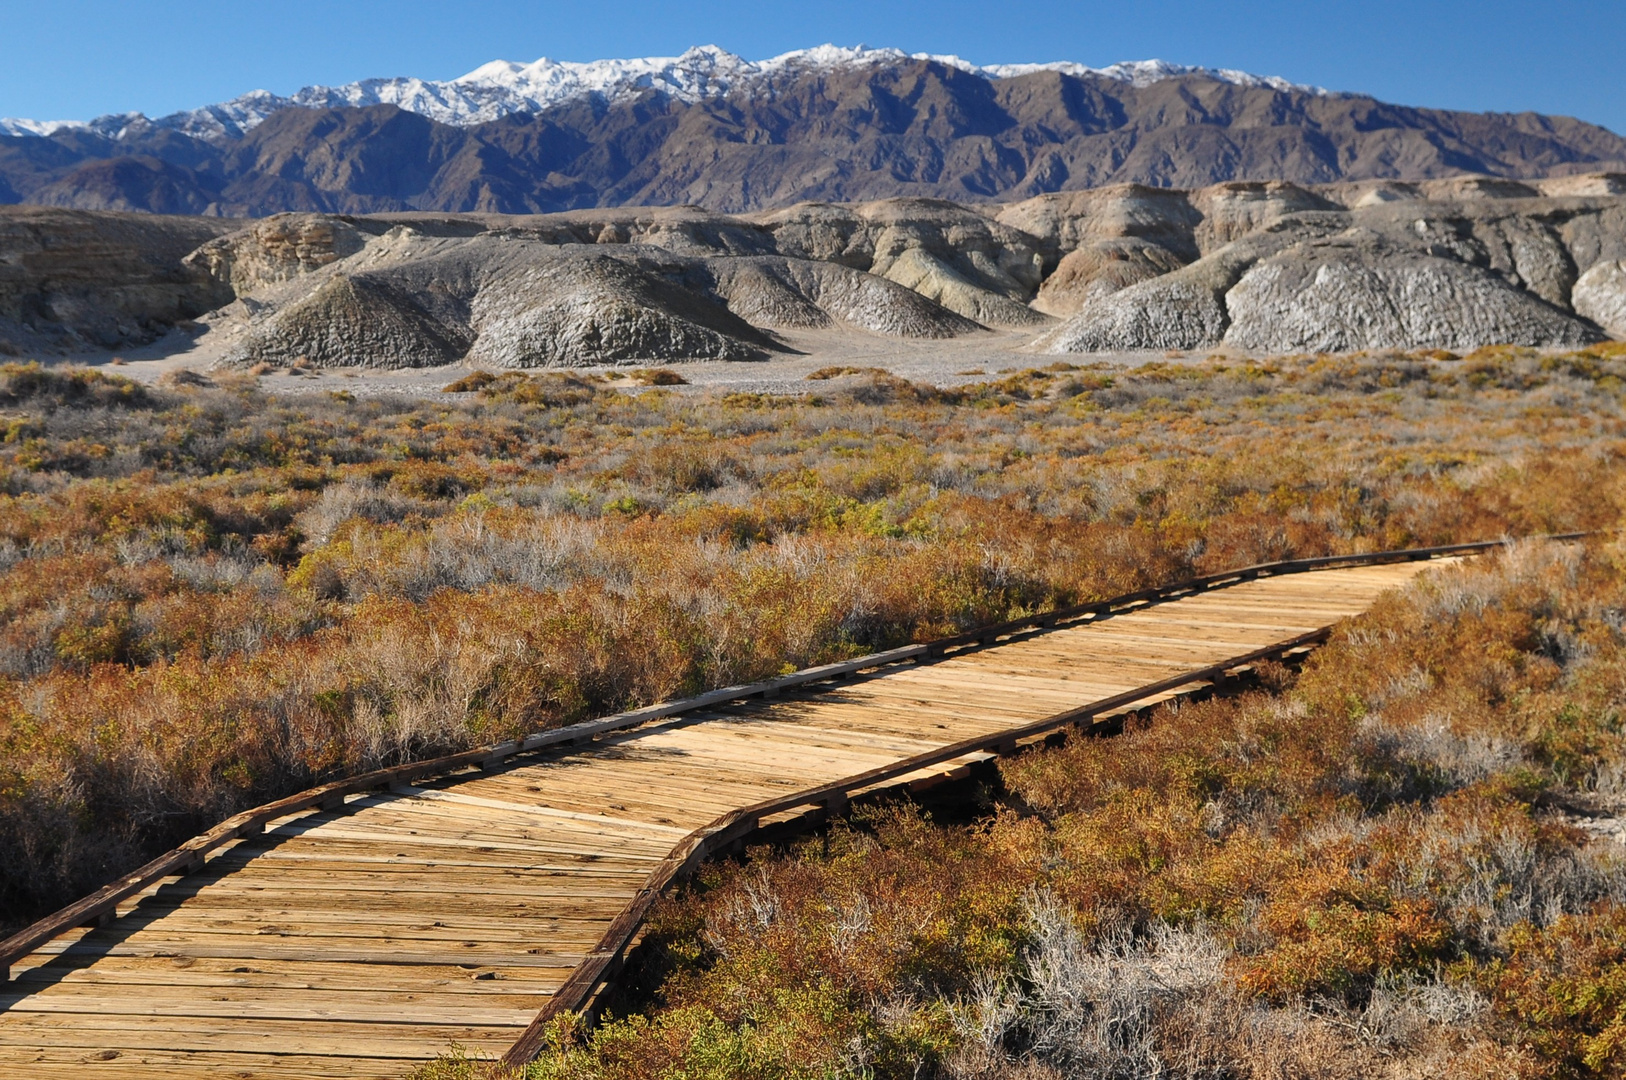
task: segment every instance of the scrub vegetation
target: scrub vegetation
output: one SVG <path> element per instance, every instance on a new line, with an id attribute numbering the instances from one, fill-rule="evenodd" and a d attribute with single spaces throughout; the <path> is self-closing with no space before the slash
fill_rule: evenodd
<path id="1" fill-rule="evenodd" d="M 144 386 L 106 373 L 9 365 L 0 381 L 0 912 L 17 924 L 101 883 L 233 811 L 330 778 L 1211 570 L 1277 558 L 1616 526 L 1626 491 L 1625 355 L 1601 346 L 1565 355 L 1490 349 L 1461 359 L 1392 354 L 1158 365 L 1131 370 L 1058 364 L 945 391 L 862 370 L 811 381 L 804 397 L 726 393 L 562 374 L 479 377 L 434 400 L 325 394 L 268 397 L 247 376 Z M 636 1011 L 589 1034 L 562 1029 L 536 1076 L 1354 1076 L 1374 1062 L 1452 1061 L 1451 1068 L 1566 1076 L 1612 1075 L 1626 1052 L 1626 924 L 1611 843 L 1600 831 L 1626 775 L 1616 744 L 1623 584 L 1612 545 L 1537 546 L 1420 584 L 1350 627 L 1298 677 L 1278 672 L 1273 694 L 1186 707 L 1118 740 L 1080 743 L 1006 764 L 1000 796 L 976 827 L 943 827 L 904 807 L 876 810 L 807 845 L 714 870 L 660 914 Z"/>
<path id="2" fill-rule="evenodd" d="M 1620 1077 L 1626 1066 L 1626 746 L 1619 713 L 1626 698 L 1626 547 L 1528 543 L 1476 566 L 1437 570 L 1342 630 L 1299 674 L 1270 670 L 1266 692 L 1166 709 L 1117 739 L 1082 740 L 1003 762 L 998 797 L 975 826 L 939 826 L 907 804 L 872 808 L 829 834 L 708 871 L 652 923 L 637 1009 L 585 1033 L 563 1022 L 530 1078 L 776 1077 L 1127 1078 Z M 476 1074 L 471 1063 L 443 1062 L 426 1077 Z"/>

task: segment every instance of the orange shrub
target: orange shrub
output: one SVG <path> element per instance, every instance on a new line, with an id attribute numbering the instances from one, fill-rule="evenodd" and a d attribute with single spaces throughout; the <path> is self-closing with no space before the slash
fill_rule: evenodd
<path id="1" fill-rule="evenodd" d="M 433 400 L 266 396 L 251 385 L 143 387 L 114 375 L 11 366 L 0 370 L 0 398 L 17 414 L 0 442 L 0 729 L 9 772 L 0 806 L 0 917 L 14 923 L 96 884 L 228 812 L 347 771 L 449 749 L 706 687 L 751 679 L 1246 561 L 1613 523 L 1621 501 L 1620 358 L 1588 353 L 1563 360 L 1497 352 L 1442 369 L 1403 357 L 1031 371 L 947 392 L 872 373 L 818 386 L 828 397 L 618 393 L 605 379 L 558 373 L 470 379 L 467 394 Z M 1304 785 L 1358 717 L 1342 706 L 1314 709 L 1316 735 L 1268 734 L 1290 750 L 1233 796 L 1238 765 L 1193 757 L 1181 796 L 1136 834 L 1145 851 L 1096 851 L 1132 889 L 1107 906 L 1146 914 L 1232 911 L 1224 890 L 1273 873 L 1264 836 L 1211 853 L 1211 879 L 1155 871 L 1155 852 L 1188 867 L 1218 812 L 1243 821 L 1259 800 L 1293 798 L 1318 807 L 1357 795 Z M 1536 767 L 1578 777 L 1613 745 L 1604 675 L 1576 713 L 1563 713 L 1565 687 L 1538 679 L 1564 650 L 1608 645 L 1595 619 L 1569 639 L 1501 610 L 1437 647 L 1442 661 L 1481 634 L 1503 634 L 1513 652 L 1442 685 L 1429 707 L 1445 708 L 1496 686 L 1523 687 L 1525 712 L 1498 714 L 1502 740 L 1563 714 L 1530 758 Z M 1427 771 L 1405 757 L 1363 767 L 1359 798 Z M 1139 795 L 1073 812 L 1079 837 L 1099 836 Z M 1366 680 L 1350 691 L 1368 708 L 1386 684 Z"/>

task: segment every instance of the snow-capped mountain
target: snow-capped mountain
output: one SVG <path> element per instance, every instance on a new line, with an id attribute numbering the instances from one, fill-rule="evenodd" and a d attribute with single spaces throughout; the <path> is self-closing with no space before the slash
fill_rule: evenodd
<path id="1" fill-rule="evenodd" d="M 995 80 L 1046 70 L 1082 76 L 1091 75 L 1145 86 L 1163 79 L 1195 74 L 1230 83 L 1326 95 L 1326 90 L 1229 69 L 1211 69 L 1152 60 L 1117 63 L 1101 69 L 1070 62 L 980 66 L 952 55 L 907 54 L 897 49 L 825 45 L 752 62 L 715 46 L 693 47 L 679 56 L 585 62 L 541 60 L 528 64 L 496 60 L 448 82 L 405 78 L 369 79 L 337 87 L 311 86 L 284 97 L 260 89 L 226 102 L 151 119 L 139 113 L 111 114 L 86 122 L 0 118 L 0 134 L 45 136 L 65 128 L 81 128 L 112 138 L 146 128 L 169 129 L 206 140 L 241 136 L 276 111 L 292 107 L 314 108 L 392 104 L 449 125 L 469 126 L 516 113 L 532 113 L 579 98 L 596 97 L 608 101 L 653 89 L 689 103 L 804 71 L 929 59 Z"/>
<path id="2" fill-rule="evenodd" d="M 1 140 L 0 203 L 250 217 L 292 211 L 362 214 L 411 211 L 535 214 L 603 206 L 699 205 L 729 212 L 782 208 L 800 202 L 859 202 L 908 196 L 982 202 L 1125 183 L 1189 188 L 1233 180 L 1277 179 L 1300 184 L 1369 179 L 1417 180 L 1474 173 L 1521 179 L 1577 170 L 1626 170 L 1626 138 L 1568 117 L 1464 113 L 1387 104 L 1373 125 L 1373 97 L 1323 91 L 1239 72 L 1146 61 L 1095 69 L 1075 62 L 980 66 L 953 56 L 914 57 L 897 50 L 825 46 L 753 62 L 715 47 L 691 49 L 682 56 L 594 62 L 491 63 L 452 80 L 389 79 L 304 89 L 288 97 L 262 92 L 157 119 L 131 112 L 72 125 L 72 136 L 52 123 L 10 122 L 3 130 L 41 138 Z M 367 108 L 318 108 L 384 104 L 411 110 L 390 120 Z M 919 78 L 923 60 L 934 61 L 932 77 Z"/>

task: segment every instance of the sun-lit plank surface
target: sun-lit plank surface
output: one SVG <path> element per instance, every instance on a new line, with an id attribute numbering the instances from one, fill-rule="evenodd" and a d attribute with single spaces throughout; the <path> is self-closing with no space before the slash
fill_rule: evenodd
<path id="1" fill-rule="evenodd" d="M 731 810 L 885 766 L 968 738 L 989 735 L 1285 641 L 1364 610 L 1380 594 L 1434 563 L 1405 563 L 1272 577 L 1202 593 L 916 666 L 894 668 L 806 694 L 731 706 L 625 732 L 566 755 L 351 799 L 340 809 L 298 815 L 120 906 L 112 924 L 53 942 L 13 967 L 13 983 L 0 988 L 0 1076 L 24 1078 L 380 1078 L 398 1076 L 454 1044 L 497 1057 L 510 1045 L 639 889 L 648 874 L 686 835 Z"/>

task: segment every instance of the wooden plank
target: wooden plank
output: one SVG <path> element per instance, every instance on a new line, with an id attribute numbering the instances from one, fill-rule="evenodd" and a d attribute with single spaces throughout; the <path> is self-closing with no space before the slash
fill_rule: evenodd
<path id="1" fill-rule="evenodd" d="M 428 1058 L 447 1051 L 455 1044 L 496 1048 L 517 1030 L 507 1025 L 401 1024 L 322 1021 L 280 1021 L 254 1018 L 168 1017 L 161 1025 L 120 1016 L 31 1014 L 7 1013 L 7 1023 L 0 1026 L 0 1047 L 48 1045 L 60 1048 L 237 1051 L 273 1053 L 281 1049 L 296 1049 L 305 1054 L 369 1058 Z"/>
<path id="2" fill-rule="evenodd" d="M 336 961 L 259 960 L 249 963 L 239 958 L 118 956 L 97 954 L 48 956 L 36 953 L 30 959 L 39 963 L 21 969 L 14 978 L 19 985 L 54 988 L 107 983 L 123 985 L 262 986 L 298 991 L 306 989 L 394 992 L 424 992 L 481 995 L 517 988 L 526 992 L 549 993 L 563 980 L 558 968 L 516 967 L 494 964 L 429 965 L 347 963 Z"/>
<path id="3" fill-rule="evenodd" d="M 326 872 L 336 871 L 393 875 L 422 874 L 432 870 L 438 875 L 465 876 L 479 880 L 492 880 L 493 875 L 516 877 L 571 875 L 615 877 L 644 872 L 640 861 L 622 861 L 591 855 L 541 861 L 503 859 L 480 853 L 458 853 L 450 858 L 441 852 L 414 854 L 396 851 L 382 851 L 373 845 L 358 849 L 333 839 L 304 851 L 287 851 L 277 848 L 257 854 L 255 869 L 274 876 L 298 868 Z M 211 871 L 247 870 L 249 860 L 227 861 L 211 864 Z"/>
<path id="4" fill-rule="evenodd" d="M 132 957 L 181 956 L 237 960 L 245 963 L 274 960 L 365 964 L 450 967 L 469 965 L 485 967 L 566 968 L 574 966 L 590 949 L 578 944 L 574 949 L 561 942 L 549 942 L 519 951 L 509 946 L 487 946 L 475 941 L 458 948 L 420 949 L 393 948 L 385 954 L 363 942 L 337 946 L 320 943 L 282 944 L 279 939 L 238 939 L 216 946 L 184 934 L 168 940 L 157 939 L 140 946 L 116 944 L 90 949 L 76 943 L 61 951 L 89 956 L 119 956 Z"/>
<path id="5" fill-rule="evenodd" d="M 0 1047 L 0 1063 L 26 1068 L 25 1080 L 81 1080 L 105 1077 L 121 1080 L 175 1080 L 180 1077 L 207 1080 L 398 1080 L 423 1062 L 423 1058 L 370 1057 L 359 1061 L 354 1057 L 299 1054 L 197 1051 L 175 1051 L 155 1048 L 108 1050 L 45 1045 L 16 1049 L 10 1054 Z"/>
<path id="6" fill-rule="evenodd" d="M 302 991 L 298 994 L 234 991 L 216 986 L 210 993 L 177 996 L 150 989 L 135 995 L 111 986 L 101 993 L 11 995 L 0 998 L 0 1008 L 16 1015 L 126 1017 L 130 1018 L 317 1021 L 420 1026 L 453 1023 L 474 1026 L 524 1028 L 548 995 L 511 995 L 508 1001 L 471 998 L 460 999 L 429 994 Z"/>

